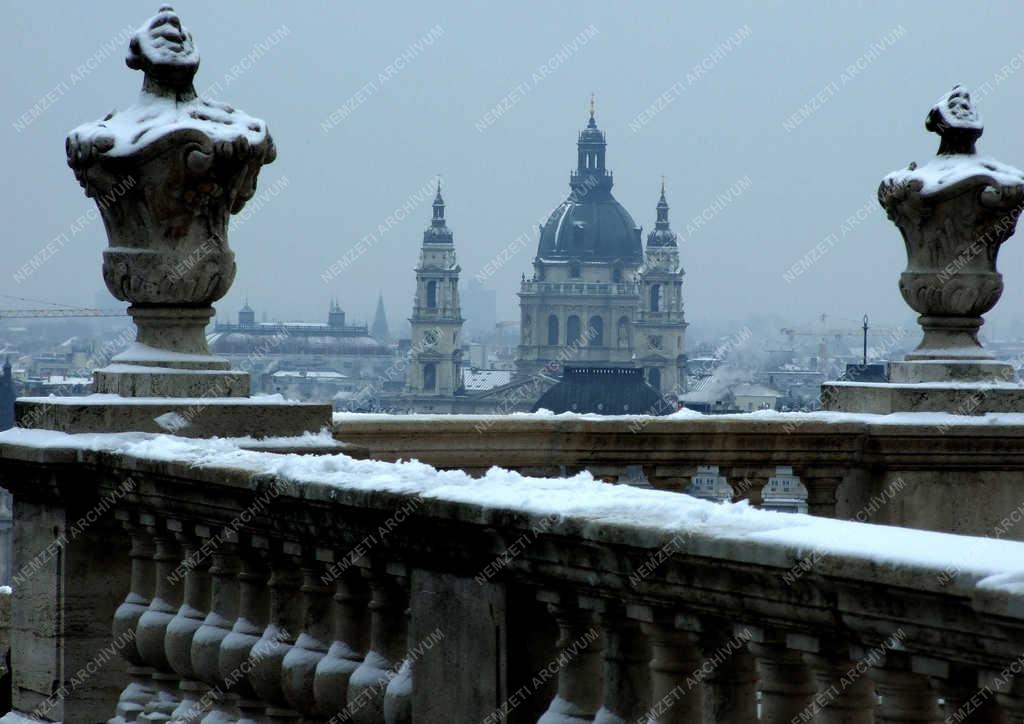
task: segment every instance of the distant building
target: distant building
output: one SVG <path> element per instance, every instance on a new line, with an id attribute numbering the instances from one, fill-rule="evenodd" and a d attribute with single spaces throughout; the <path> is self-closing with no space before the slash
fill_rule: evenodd
<path id="1" fill-rule="evenodd" d="M 657 206 L 657 220 L 644 251 L 640 228 L 612 194 L 612 174 L 606 167 L 606 135 L 597 127 L 592 107 L 588 126 L 579 134 L 577 169 L 570 175 L 570 194 L 542 226 L 532 278 L 523 280 L 520 291 L 521 333 L 517 370 L 519 377 L 530 377 L 542 369 L 553 370 L 566 363 L 617 365 L 642 368 L 647 381 L 658 393 L 683 391 L 684 336 L 686 327 L 682 297 L 682 277 L 676 236 L 670 229 L 664 185 Z"/>
<path id="2" fill-rule="evenodd" d="M 415 270 L 417 283 L 412 316 L 410 320 L 412 345 L 407 375 L 406 397 L 451 399 L 462 387 L 461 335 L 463 322 L 458 287 L 460 269 L 456 257 L 453 235 L 446 223 L 444 202 L 438 181 L 431 225 L 424 231 L 419 263 Z"/>
<path id="3" fill-rule="evenodd" d="M 572 412 L 611 415 L 637 414 L 658 415 L 669 414 L 676 411 L 675 403 L 666 404 L 655 389 L 644 380 L 642 369 L 621 366 L 579 365 L 564 365 L 562 378 L 539 398 L 533 410 L 544 409 L 556 413 Z"/>
<path id="4" fill-rule="evenodd" d="M 370 332 L 371 336 L 379 342 L 386 344 L 391 343 L 391 337 L 386 312 L 384 306 L 382 292 L 379 295 L 373 323 Z"/>
<path id="5" fill-rule="evenodd" d="M 237 324 L 218 323 L 207 339 L 211 352 L 231 360 L 233 368 L 250 372 L 254 391 L 266 393 L 280 393 L 292 399 L 334 402 L 337 409 L 349 409 L 349 400 L 367 400 L 388 381 L 400 375 L 403 368 L 395 364 L 396 354 L 389 346 L 373 338 L 365 325 L 349 325 L 345 313 L 335 300 L 329 306 L 327 323 L 293 322 L 256 322 L 256 314 L 247 301 L 239 312 Z"/>
<path id="6" fill-rule="evenodd" d="M 5 430 L 14 426 L 14 419 L 15 401 L 16 395 L 12 373 L 12 368 L 8 358 L 3 365 L 2 370 L 2 376 L 0 376 L 0 430 Z"/>

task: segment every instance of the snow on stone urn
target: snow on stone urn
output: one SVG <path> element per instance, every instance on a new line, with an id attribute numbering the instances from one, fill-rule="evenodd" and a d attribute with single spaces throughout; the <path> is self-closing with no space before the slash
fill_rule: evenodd
<path id="1" fill-rule="evenodd" d="M 976 153 L 975 144 L 984 128 L 967 91 L 959 85 L 940 99 L 927 116 L 925 127 L 941 136 L 937 157 L 919 166 L 913 163 L 907 168 L 884 177 L 878 191 L 879 201 L 904 238 L 908 262 L 898 284 L 904 299 L 918 314 L 924 333 L 921 343 L 903 362 L 892 365 L 892 382 L 923 382 L 945 380 L 1012 379 L 1012 367 L 998 362 L 979 343 L 977 333 L 983 322 L 982 315 L 992 309 L 1003 292 L 1002 275 L 995 269 L 999 246 L 1013 234 L 1024 203 L 1024 172 Z"/>
<path id="2" fill-rule="evenodd" d="M 228 369 L 229 361 L 209 355 L 204 331 L 213 313 L 212 303 L 225 296 L 235 276 L 235 260 L 227 239 L 229 216 L 240 211 L 255 192 L 259 169 L 276 158 L 275 146 L 265 123 L 225 104 L 198 97 L 192 83 L 200 62 L 192 38 L 173 9 L 166 5 L 133 35 L 125 63 L 145 74 L 140 96 L 132 106 L 72 130 L 66 141 L 67 161 L 88 196 L 97 200 L 110 243 L 103 255 L 103 279 L 114 297 L 127 302 L 137 329 L 136 343 L 114 359 L 111 368 L 96 371 L 97 391 L 133 395 L 248 395 L 248 374 L 211 372 Z M 209 371 L 204 380 L 164 374 L 154 376 L 154 369 Z"/>

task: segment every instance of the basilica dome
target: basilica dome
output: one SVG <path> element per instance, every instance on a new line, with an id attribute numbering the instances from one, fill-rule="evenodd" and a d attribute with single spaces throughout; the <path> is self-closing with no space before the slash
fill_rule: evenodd
<path id="1" fill-rule="evenodd" d="M 567 199 L 555 209 L 541 229 L 537 255 L 541 260 L 560 260 L 577 259 L 581 261 L 612 262 L 619 260 L 627 264 L 640 264 L 642 260 L 641 231 L 629 213 L 612 195 L 612 173 L 605 168 L 606 143 L 604 133 L 597 128 L 593 110 L 587 126 L 580 134 L 578 141 L 578 167 L 570 176 L 571 193 Z"/>

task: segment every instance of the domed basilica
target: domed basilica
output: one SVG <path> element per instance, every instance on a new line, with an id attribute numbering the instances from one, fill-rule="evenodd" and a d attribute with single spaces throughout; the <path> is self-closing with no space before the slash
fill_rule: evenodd
<path id="1" fill-rule="evenodd" d="M 380 401 L 383 408 L 395 411 L 436 412 L 507 412 L 530 409 L 554 383 L 565 366 L 577 366 L 572 378 L 579 379 L 583 366 L 610 378 L 605 367 L 630 368 L 630 377 L 638 377 L 637 367 L 648 384 L 663 395 L 683 393 L 685 323 L 677 236 L 670 228 L 663 183 L 654 227 L 643 244 L 642 230 L 612 194 L 613 177 L 606 167 L 606 139 L 596 122 L 592 104 L 588 124 L 578 137 L 577 169 L 570 174 L 570 193 L 540 228 L 532 278 L 523 280 L 520 291 L 521 333 L 514 380 L 486 390 L 469 390 L 461 347 L 462 316 L 458 288 L 460 268 L 456 260 L 454 237 L 445 220 L 445 205 L 438 187 L 431 224 L 423 234 L 411 325 L 411 347 L 404 394 Z"/>
<path id="2" fill-rule="evenodd" d="M 682 392 L 685 323 L 682 296 L 683 271 L 680 265 L 676 234 L 670 230 L 664 184 L 657 206 L 657 220 L 643 247 L 642 231 L 627 210 L 612 196 L 613 175 L 606 167 L 606 138 L 597 126 L 592 106 L 589 121 L 577 140 L 577 168 L 570 176 L 570 193 L 541 227 L 533 277 L 523 280 L 519 294 L 521 313 L 521 336 L 516 376 L 526 377 L 575 363 L 641 367 L 649 384 L 663 393 Z"/>

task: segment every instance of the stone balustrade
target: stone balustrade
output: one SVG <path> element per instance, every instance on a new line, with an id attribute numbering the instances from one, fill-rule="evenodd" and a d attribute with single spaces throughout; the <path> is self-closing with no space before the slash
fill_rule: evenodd
<path id="1" fill-rule="evenodd" d="M 405 723 L 724 722 L 854 722 L 1023 721 L 1024 544 L 721 506 L 665 492 L 577 480 L 526 478 L 496 469 L 479 479 L 414 463 L 393 464 L 336 455 L 302 456 L 238 450 L 226 442 L 174 442 L 160 437 L 66 436 L 58 440 L 15 430 L 0 439 L 0 479 L 14 493 L 17 555 L 11 631 L 16 711 L 48 721 Z"/>
<path id="2" fill-rule="evenodd" d="M 586 470 L 602 480 L 617 482 L 631 466 L 641 466 L 651 484 L 658 489 L 685 491 L 700 465 L 717 465 L 733 489 L 734 498 L 761 504 L 763 488 L 778 466 L 791 466 L 807 489 L 810 514 L 967 534 L 1024 539 L 1019 481 L 1024 468 L 1024 415 L 1007 414 L 997 418 L 918 414 L 891 416 L 820 413 L 769 413 L 758 415 L 670 417 L 494 416 L 453 415 L 417 416 L 335 414 L 335 438 L 367 450 L 371 458 L 390 461 L 416 459 L 444 469 L 459 469 L 478 476 L 493 464 L 534 475 L 563 476 Z"/>

